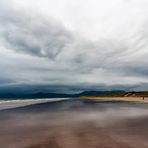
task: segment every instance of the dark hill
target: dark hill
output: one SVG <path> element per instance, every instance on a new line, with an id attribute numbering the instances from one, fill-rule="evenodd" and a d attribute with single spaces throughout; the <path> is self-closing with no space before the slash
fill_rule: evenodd
<path id="1" fill-rule="evenodd" d="M 112 91 L 85 91 L 81 93 L 77 94 L 70 94 L 54 93 L 42 93 L 42 92 L 30 94 L 16 94 L 10 93 L 0 94 L 0 98 L 3 99 L 24 99 L 33 98 L 31 99 L 40 98 L 62 98 L 75 97 L 90 96 L 101 96 L 112 95 L 116 95 L 125 94 L 125 91 L 119 90 L 114 90 Z"/>

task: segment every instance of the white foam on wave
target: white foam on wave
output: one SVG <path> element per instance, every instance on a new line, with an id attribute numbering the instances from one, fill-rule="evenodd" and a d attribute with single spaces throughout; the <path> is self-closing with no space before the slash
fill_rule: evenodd
<path id="1" fill-rule="evenodd" d="M 43 99 L 23 99 L 9 100 L 0 100 L 0 104 L 7 103 L 15 103 L 19 102 L 17 103 L 21 102 L 19 103 L 24 102 L 35 102 L 42 101 L 40 102 L 45 101 L 53 102 L 58 101 L 67 100 L 71 98 L 45 98 Z"/>
<path id="2" fill-rule="evenodd" d="M 42 99 L 26 99 L 12 100 L 1 100 L 0 103 L 0 110 L 13 108 L 18 107 L 25 106 L 33 104 L 41 103 L 52 102 L 63 101 L 61 100 L 65 101 L 63 100 L 68 100 L 71 98 L 46 98 Z"/>

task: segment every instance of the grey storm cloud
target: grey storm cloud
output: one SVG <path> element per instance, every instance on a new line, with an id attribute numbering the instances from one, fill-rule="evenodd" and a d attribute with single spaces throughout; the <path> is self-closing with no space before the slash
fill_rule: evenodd
<path id="1" fill-rule="evenodd" d="M 38 13 L 35 13 L 30 10 L 24 13 L 24 10 L 17 9 L 4 1 L 2 1 L 1 4 L 0 14 L 1 30 L 0 37 L 1 35 L 1 44 L 12 50 L 14 50 L 19 53 L 25 53 L 33 56 L 46 57 L 53 59 L 61 52 L 62 59 L 64 55 L 64 58 L 69 61 L 76 64 L 86 66 L 84 65 L 96 66 L 96 59 L 101 65 L 105 57 L 114 56 L 120 54 L 126 50 L 128 50 L 127 43 L 123 44 L 115 40 L 106 39 L 99 41 L 94 42 L 90 40 L 87 40 L 75 35 L 64 27 L 61 23 L 54 20 L 48 17 L 46 18 Z"/>
<path id="2" fill-rule="evenodd" d="M 66 47 L 71 41 L 72 36 L 71 35 L 62 25 L 55 21 L 51 19 L 50 20 L 39 14 L 36 14 L 30 11 L 24 13 L 23 11 L 15 9 L 8 4 L 4 3 L 2 3 L 0 11 L 0 20 L 1 34 L 2 43 L 9 48 L 16 51 L 16 52 L 25 53 L 36 56 L 47 57 L 54 59 L 62 49 Z"/>
<path id="3" fill-rule="evenodd" d="M 1 69 L 0 82 L 2 84 L 11 84 L 20 85 L 29 83 L 33 85 L 47 85 L 54 86 L 60 90 L 64 84 L 66 91 L 70 86 L 70 89 L 82 88 L 86 85 L 90 85 L 91 88 L 104 88 L 107 86 L 111 88 L 125 88 L 125 85 L 129 85 L 129 89 L 133 85 L 138 86 L 142 83 L 148 83 L 148 70 L 146 65 L 148 64 L 147 56 L 148 52 L 147 50 L 148 46 L 147 42 L 148 36 L 147 28 L 148 20 L 146 19 L 146 15 L 139 25 L 133 27 L 124 25 L 124 19 L 119 17 L 121 23 L 117 18 L 113 23 L 117 29 L 117 32 L 109 28 L 112 28 L 112 24 L 107 23 L 105 30 L 111 30 L 105 37 L 105 31 L 101 34 L 103 35 L 94 40 L 89 37 L 85 37 L 77 32 L 78 31 L 68 29 L 64 23 L 48 16 L 39 13 L 30 9 L 19 8 L 13 1 L 5 0 L 1 0 L 0 3 L 0 65 Z M 126 16 L 127 19 L 130 23 L 130 19 Z M 133 1 L 128 1 L 128 3 L 133 3 Z M 90 27 L 88 30 L 94 29 Z M 123 87 L 119 85 L 123 83 Z M 139 11 L 143 14 L 145 13 Z"/>

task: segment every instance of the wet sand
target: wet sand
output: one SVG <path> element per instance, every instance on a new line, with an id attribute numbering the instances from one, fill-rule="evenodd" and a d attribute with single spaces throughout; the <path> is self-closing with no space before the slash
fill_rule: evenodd
<path id="1" fill-rule="evenodd" d="M 66 100 L 68 101 L 55 102 L 43 103 L 21 107 L 5 110 L 0 110 L 0 147 L 5 148 L 147 148 L 148 146 L 148 104 L 140 103 L 118 102 L 108 102 L 84 102 L 80 100 Z"/>

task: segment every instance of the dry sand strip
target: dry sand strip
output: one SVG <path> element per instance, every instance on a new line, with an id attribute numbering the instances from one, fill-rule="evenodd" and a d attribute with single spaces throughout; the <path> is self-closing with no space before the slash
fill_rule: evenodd
<path id="1" fill-rule="evenodd" d="M 29 105 L 41 103 L 52 102 L 66 100 L 71 99 L 69 98 L 48 98 L 44 99 L 32 99 L 18 100 L 14 100 L 0 101 L 0 110 L 13 108 L 26 106 Z"/>
<path id="2" fill-rule="evenodd" d="M 94 101 L 92 100 L 97 101 L 120 101 L 133 102 L 148 103 L 148 98 L 145 97 L 144 99 L 141 97 L 84 97 L 86 96 L 80 98 L 83 100 L 84 100 L 88 101 L 86 100 Z"/>

